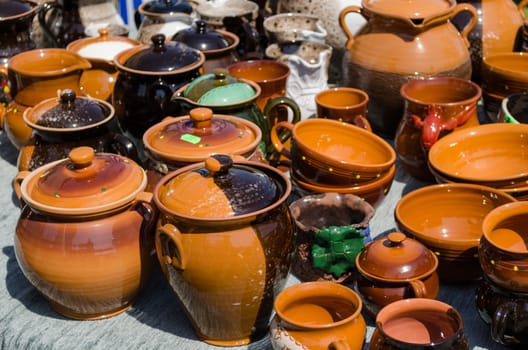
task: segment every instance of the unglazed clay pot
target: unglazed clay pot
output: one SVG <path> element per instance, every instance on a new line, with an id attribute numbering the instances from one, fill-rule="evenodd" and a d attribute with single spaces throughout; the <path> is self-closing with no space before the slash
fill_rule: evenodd
<path id="1" fill-rule="evenodd" d="M 274 309 L 276 313 L 270 325 L 270 338 L 273 349 L 278 350 L 283 349 L 300 350 L 304 349 L 323 350 L 332 349 L 347 350 L 361 350 L 365 340 L 366 324 L 361 314 L 362 304 L 360 297 L 351 289 L 342 285 L 327 281 L 319 281 L 315 282 L 305 282 L 291 286 L 279 293 L 274 303 Z"/>
<path id="2" fill-rule="evenodd" d="M 383 308 L 376 317 L 376 328 L 370 340 L 369 350 L 405 350 L 438 349 L 465 350 L 469 349 L 468 343 L 464 333 L 464 325 L 462 317 L 458 311 L 448 304 L 440 301 L 422 298 L 415 298 L 397 301 Z"/>
<path id="3" fill-rule="evenodd" d="M 294 223 L 286 202 L 291 190 L 291 185 L 287 177 L 280 171 L 263 163 L 242 160 L 235 162 L 227 155 L 214 155 L 202 163 L 196 163 L 169 173 L 159 181 L 154 191 L 154 200 L 161 213 L 156 234 L 156 249 L 163 273 L 194 327 L 198 338 L 212 345 L 225 346 L 235 346 L 247 344 L 266 335 L 275 297 L 285 284 L 291 263 L 294 246 Z"/>
<path id="4" fill-rule="evenodd" d="M 403 116 L 396 131 L 395 146 L 398 157 L 406 171 L 414 177 L 423 180 L 432 180 L 433 176 L 428 170 L 428 152 L 432 145 L 440 138 L 459 129 L 479 125 L 477 105 L 481 97 L 481 88 L 470 80 L 453 77 L 432 77 L 427 79 L 413 80 L 403 84 L 400 90 L 400 94 L 404 99 L 404 111 Z"/>
<path id="5" fill-rule="evenodd" d="M 334 87 L 320 92 L 315 95 L 316 113 L 316 118 L 323 118 L 332 119 L 358 126 L 364 129 L 371 131 L 371 126 L 366 117 L 367 113 L 367 107 L 369 99 L 368 94 L 361 90 L 347 87 Z"/>
<path id="6" fill-rule="evenodd" d="M 106 318 L 120 313 L 130 308 L 150 276 L 155 257 L 153 230 L 157 217 L 155 208 L 151 202 L 152 194 L 144 191 L 147 181 L 144 170 L 131 160 L 115 154 L 101 153 L 96 154 L 90 147 L 80 147 L 70 151 L 69 158 L 53 162 L 29 172 L 20 172 L 14 182 L 16 193 L 23 204 L 16 228 L 14 246 L 17 261 L 26 278 L 50 303 L 55 310 L 66 317 L 84 320 Z"/>
<path id="7" fill-rule="evenodd" d="M 343 85 L 362 89 L 369 94 L 369 118 L 374 132 L 387 137 L 394 137 L 397 126 L 403 114 L 403 101 L 399 92 L 401 85 L 410 80 L 433 76 L 453 76 L 467 79 L 471 79 L 471 60 L 468 49 L 469 45 L 467 35 L 474 27 L 477 21 L 477 15 L 474 7 L 469 4 L 457 4 L 456 0 L 412 1 L 402 0 L 398 1 L 388 0 L 373 1 L 363 0 L 361 6 L 350 6 L 343 9 L 340 15 L 340 23 L 348 38 L 346 46 L 348 50 L 343 57 Z M 346 16 L 360 15 L 368 21 L 355 36 L 346 25 Z M 471 15 L 467 24 L 459 33 L 450 21 L 457 13 L 466 12 Z"/>
<path id="8" fill-rule="evenodd" d="M 480 264 L 484 273 L 492 283 L 502 288 L 516 292 L 528 292 L 528 252 L 526 226 L 528 223 L 528 203 L 524 201 L 520 201 L 502 205 L 489 212 L 484 219 L 482 225 L 483 234 L 481 238 L 478 250 Z"/>
<path id="9" fill-rule="evenodd" d="M 385 306 L 398 300 L 410 298 L 426 298 L 435 299 L 439 291 L 439 280 L 437 272 L 438 262 L 436 255 L 421 243 L 400 232 L 391 232 L 385 237 L 379 238 L 367 244 L 356 257 L 356 267 L 359 275 L 354 283 L 356 289 L 361 296 L 364 304 L 365 310 L 374 316 Z"/>

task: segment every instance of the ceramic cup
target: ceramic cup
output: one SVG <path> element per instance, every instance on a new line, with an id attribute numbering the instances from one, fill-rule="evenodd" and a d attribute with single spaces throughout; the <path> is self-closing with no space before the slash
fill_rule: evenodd
<path id="1" fill-rule="evenodd" d="M 501 107 L 499 110 L 497 118 L 499 122 L 503 122 L 516 124 L 523 123 L 528 123 L 528 92 L 524 91 L 522 92 L 514 93 L 504 98 L 501 103 Z"/>
<path id="2" fill-rule="evenodd" d="M 327 281 L 318 281 L 314 282 L 304 282 L 287 288 L 278 295 L 274 303 L 274 309 L 276 313 L 270 325 L 270 339 L 274 350 L 285 349 L 297 350 L 306 349 L 319 350 L 336 349 L 361 350 L 364 342 L 366 330 L 366 324 L 361 314 L 362 302 L 358 295 L 351 289 L 340 284 Z"/>
<path id="3" fill-rule="evenodd" d="M 367 93 L 359 89 L 347 87 L 336 87 L 321 91 L 315 95 L 316 111 L 317 118 L 327 118 L 349 123 L 363 128 L 367 130 L 371 131 L 370 124 L 366 117 L 369 98 Z"/>
<path id="4" fill-rule="evenodd" d="M 436 300 L 421 298 L 399 300 L 386 306 L 379 312 L 376 318 L 376 328 L 370 340 L 370 350 L 404 349 L 408 350 L 419 349 L 444 349 L 461 350 L 469 348 L 463 330 L 463 319 L 459 312 L 450 305 Z"/>

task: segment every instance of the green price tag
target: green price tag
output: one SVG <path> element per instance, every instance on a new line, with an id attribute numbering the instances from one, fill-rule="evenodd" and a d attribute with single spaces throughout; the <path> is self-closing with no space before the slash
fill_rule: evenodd
<path id="1" fill-rule="evenodd" d="M 183 141 L 188 142 L 194 144 L 196 144 L 200 142 L 201 140 L 201 138 L 197 136 L 190 134 L 184 134 L 179 138 Z"/>

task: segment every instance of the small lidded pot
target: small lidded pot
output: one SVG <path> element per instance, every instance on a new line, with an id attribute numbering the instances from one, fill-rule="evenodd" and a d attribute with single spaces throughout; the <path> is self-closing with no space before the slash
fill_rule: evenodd
<path id="1" fill-rule="evenodd" d="M 52 98 L 44 100 L 33 107 L 27 108 L 23 114 L 23 120 L 32 130 L 32 134 L 27 143 L 21 148 L 18 158 L 18 170 L 33 170 L 47 163 L 68 157 L 69 152 L 73 149 L 80 146 L 90 146 L 97 152 L 103 152 L 116 153 L 137 160 L 137 152 L 136 148 L 130 139 L 123 135 L 111 104 L 103 100 L 76 95 L 72 89 L 64 89 L 59 98 Z"/>
<path id="2" fill-rule="evenodd" d="M 150 276 L 155 257 L 153 233 L 157 217 L 157 211 L 151 202 L 152 194 L 144 191 L 147 181 L 144 170 L 130 159 L 119 155 L 107 153 L 95 153 L 91 147 L 78 147 L 71 151 L 68 158 L 49 163 L 32 171 L 19 172 L 14 182 L 15 192 L 23 205 L 16 227 L 14 245 L 17 262 L 27 279 L 49 302 L 56 311 L 66 317 L 84 320 L 92 320 L 110 317 L 126 311 L 134 302 Z"/>
<path id="3" fill-rule="evenodd" d="M 356 266 L 358 274 L 355 284 L 355 288 L 361 296 L 366 310 L 375 316 L 381 308 L 397 300 L 416 297 L 435 299 L 439 291 L 439 280 L 437 272 L 438 260 L 435 254 L 419 242 L 400 232 L 391 232 L 385 237 L 379 238 L 367 244 L 356 257 Z"/>
<path id="4" fill-rule="evenodd" d="M 158 183 L 153 193 L 156 206 L 160 211 L 155 240 L 157 253 L 161 268 L 167 281 L 181 303 L 199 338 L 210 344 L 220 346 L 240 346 L 266 336 L 275 296 L 285 286 L 291 263 L 294 246 L 294 223 L 286 201 L 291 191 L 291 182 L 281 171 L 261 162 L 242 160 L 233 161 L 230 156 L 217 154 L 207 158 L 204 162 L 192 164 L 167 174 Z"/>

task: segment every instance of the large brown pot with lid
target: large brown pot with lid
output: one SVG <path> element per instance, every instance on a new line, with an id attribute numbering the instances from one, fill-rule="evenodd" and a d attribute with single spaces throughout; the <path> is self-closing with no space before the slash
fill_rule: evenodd
<path id="1" fill-rule="evenodd" d="M 27 279 L 50 303 L 55 310 L 66 317 L 84 320 L 106 318 L 120 313 L 130 308 L 150 276 L 155 257 L 153 230 L 157 217 L 155 207 L 151 204 L 152 194 L 144 191 L 147 181 L 144 171 L 136 163 L 122 156 L 106 153 L 96 153 L 90 147 L 80 147 L 71 151 L 68 158 L 49 163 L 31 172 L 25 171 L 18 174 L 14 182 L 15 191 L 22 203 L 22 210 L 16 226 L 14 245 L 17 262 Z"/>
<path id="2" fill-rule="evenodd" d="M 204 162 L 190 165 L 170 173 L 160 180 L 154 191 L 154 201 L 160 212 L 156 237 L 156 249 L 163 273 L 192 323 L 198 338 L 210 344 L 224 346 L 236 346 L 246 344 L 267 335 L 274 298 L 284 286 L 290 267 L 293 250 L 294 234 L 294 223 L 286 202 L 291 190 L 291 185 L 287 177 L 280 171 L 264 163 L 241 160 L 234 162 L 228 155 L 214 155 Z"/>
<path id="3" fill-rule="evenodd" d="M 354 286 L 363 299 L 365 308 L 370 314 L 375 316 L 381 308 L 397 300 L 416 297 L 433 299 L 437 297 L 439 290 L 439 280 L 437 272 L 438 260 L 435 254 L 422 244 L 400 232 L 391 232 L 385 237 L 379 238 L 367 244 L 357 256 L 355 261 L 358 273 Z"/>

